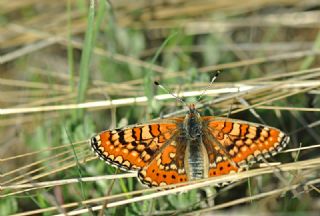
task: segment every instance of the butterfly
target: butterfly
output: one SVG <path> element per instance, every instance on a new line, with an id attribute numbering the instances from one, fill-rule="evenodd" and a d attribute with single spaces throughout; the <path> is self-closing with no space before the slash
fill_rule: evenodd
<path id="1" fill-rule="evenodd" d="M 255 162 L 274 155 L 283 149 L 289 141 L 289 136 L 278 129 L 264 125 L 234 119 L 211 116 L 200 116 L 194 104 L 189 104 L 186 116 L 161 119 L 144 124 L 136 125 L 118 129 L 104 131 L 97 135 L 91 138 L 91 146 L 94 152 L 103 160 L 109 164 L 126 171 L 137 171 L 140 182 L 150 187 L 168 185 L 216 176 L 224 175 L 239 171 L 243 168 Z"/>

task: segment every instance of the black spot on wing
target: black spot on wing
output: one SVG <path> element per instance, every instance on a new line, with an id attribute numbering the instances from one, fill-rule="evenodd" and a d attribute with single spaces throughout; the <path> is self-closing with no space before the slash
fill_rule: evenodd
<path id="1" fill-rule="evenodd" d="M 137 146 L 137 142 L 135 141 L 133 141 L 131 142 L 132 146 L 136 147 Z"/>
<path id="2" fill-rule="evenodd" d="M 124 136 L 125 132 L 126 131 L 122 130 L 118 132 L 119 140 L 120 143 L 122 144 L 126 144 L 129 143 L 125 140 Z"/>
<path id="3" fill-rule="evenodd" d="M 135 130 L 131 129 L 131 133 L 133 138 L 135 139 L 133 140 L 137 140 L 137 136 L 136 135 Z"/>
<path id="4" fill-rule="evenodd" d="M 150 148 L 146 148 L 145 151 L 148 153 L 146 154 L 153 155 L 154 151 L 153 152 Z"/>
<path id="5" fill-rule="evenodd" d="M 258 126 L 256 129 L 256 133 L 254 138 L 252 139 L 255 140 L 259 139 L 263 128 L 263 126 Z"/>
<path id="6" fill-rule="evenodd" d="M 231 151 L 234 147 L 236 145 L 233 143 L 229 145 L 228 145 L 225 147 L 227 152 Z"/>

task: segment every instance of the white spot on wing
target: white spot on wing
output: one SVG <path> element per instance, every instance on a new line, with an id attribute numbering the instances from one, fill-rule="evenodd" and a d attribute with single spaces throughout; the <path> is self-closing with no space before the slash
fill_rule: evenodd
<path id="1" fill-rule="evenodd" d="M 117 156 L 114 161 L 115 161 L 121 164 L 123 162 L 123 158 L 121 156 Z"/>

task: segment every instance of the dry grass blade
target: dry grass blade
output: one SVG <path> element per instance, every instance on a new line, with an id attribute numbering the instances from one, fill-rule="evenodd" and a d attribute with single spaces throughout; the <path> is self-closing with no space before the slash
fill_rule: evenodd
<path id="1" fill-rule="evenodd" d="M 151 193 L 152 194 L 143 195 L 128 199 L 125 197 L 129 195 L 133 195 L 137 193 L 122 194 L 123 200 L 114 202 L 110 201 L 106 207 L 110 208 L 144 200 L 152 199 L 171 194 L 175 194 L 187 191 L 212 185 L 223 182 L 230 181 L 237 181 L 251 177 L 264 175 L 269 174 L 275 172 L 274 168 L 269 166 L 269 167 L 257 169 L 245 172 L 212 178 L 204 181 L 202 180 L 192 183 L 190 185 L 178 187 L 173 189 Z M 251 200 L 263 198 L 263 197 L 281 193 L 293 190 L 300 186 L 309 186 L 317 183 L 317 180 L 307 180 L 309 176 L 313 176 L 309 174 L 308 176 L 304 176 L 305 180 L 303 184 L 284 186 L 283 188 L 262 193 L 256 195 L 252 197 L 243 198 L 239 200 L 235 201 L 209 209 L 204 209 L 203 211 L 218 209 L 230 206 L 234 203 L 239 204 L 237 203 L 249 202 L 251 198 Z M 290 174 L 290 172 L 295 171 L 310 170 L 316 173 L 320 163 L 320 159 L 313 159 L 309 160 L 279 165 L 278 168 L 283 172 L 289 172 L 290 175 L 296 175 L 294 174 Z M 83 214 L 88 212 L 88 209 L 84 209 L 80 210 L 69 211 L 68 214 L 73 215 Z M 45 210 L 28 212 L 20 215 L 29 215 L 31 214 L 48 212 L 53 210 L 53 208 L 49 208 Z M 114 196 L 105 197 L 99 201 L 101 201 L 105 199 L 112 200 L 119 197 L 118 195 Z M 102 206 L 98 206 L 92 207 L 92 211 L 97 211 L 101 209 Z M 64 206 L 60 206 L 63 208 L 74 207 L 71 203 Z M 94 203 L 98 200 L 89 200 L 85 203 Z M 142 193 L 144 191 L 135 191 L 138 193 Z M 166 186 L 162 188 L 168 188 L 171 186 Z M 300 176 L 304 175 L 300 172 Z M 102 180 L 98 178 L 97 180 Z M 144 190 L 145 192 L 148 190 Z"/>

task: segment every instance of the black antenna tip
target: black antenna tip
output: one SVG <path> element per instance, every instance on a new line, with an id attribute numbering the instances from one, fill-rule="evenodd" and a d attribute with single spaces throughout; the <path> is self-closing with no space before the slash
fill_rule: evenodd
<path id="1" fill-rule="evenodd" d="M 155 81 L 154 80 L 154 84 L 158 86 L 160 85 L 159 82 Z"/>

